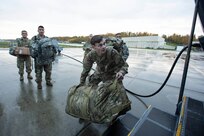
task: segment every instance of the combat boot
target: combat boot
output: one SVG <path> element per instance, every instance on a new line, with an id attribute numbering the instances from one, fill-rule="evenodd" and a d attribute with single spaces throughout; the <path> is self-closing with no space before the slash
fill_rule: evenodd
<path id="1" fill-rule="evenodd" d="M 20 81 L 23 81 L 24 79 L 23 75 L 21 73 L 20 77 Z"/>
<path id="2" fill-rule="evenodd" d="M 40 82 L 37 83 L 37 88 L 40 89 L 42 89 L 42 83 Z"/>
<path id="3" fill-rule="evenodd" d="M 50 81 L 48 81 L 46 82 L 47 86 L 53 86 L 52 82 Z"/>
<path id="4" fill-rule="evenodd" d="M 28 73 L 27 78 L 29 79 L 33 79 L 33 77 L 29 74 L 31 73 Z"/>

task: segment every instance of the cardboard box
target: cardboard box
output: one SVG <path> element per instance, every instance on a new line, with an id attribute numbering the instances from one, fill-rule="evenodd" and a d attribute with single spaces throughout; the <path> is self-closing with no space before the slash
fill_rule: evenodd
<path id="1" fill-rule="evenodd" d="M 27 47 L 16 47 L 15 52 L 16 55 L 30 55 L 30 49 Z"/>

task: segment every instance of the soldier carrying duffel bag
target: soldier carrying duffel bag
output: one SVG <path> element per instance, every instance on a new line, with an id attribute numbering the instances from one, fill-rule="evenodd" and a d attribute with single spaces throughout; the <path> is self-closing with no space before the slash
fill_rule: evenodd
<path id="1" fill-rule="evenodd" d="M 92 46 L 92 50 L 87 54 L 83 61 L 83 70 L 81 74 L 80 83 L 78 86 L 71 87 L 69 91 L 66 109 L 67 113 L 76 117 L 86 119 L 94 122 L 101 123 L 110 122 L 120 114 L 123 110 L 126 111 L 130 110 L 130 102 L 127 96 L 124 88 L 122 82 L 123 79 L 128 70 L 128 64 L 123 60 L 121 55 L 117 51 L 111 47 L 105 47 L 105 40 L 101 35 L 96 35 L 92 37 L 90 42 Z M 98 65 L 96 66 L 96 70 L 89 78 L 89 82 L 88 86 L 85 85 L 85 81 L 91 69 L 94 62 Z M 72 108 L 75 107 L 76 109 Z"/>

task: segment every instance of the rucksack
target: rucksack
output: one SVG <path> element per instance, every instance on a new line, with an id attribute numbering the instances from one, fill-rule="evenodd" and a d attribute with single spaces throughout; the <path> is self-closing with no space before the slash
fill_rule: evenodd
<path id="1" fill-rule="evenodd" d="M 9 54 L 13 56 L 18 56 L 15 54 L 15 50 L 16 46 L 11 46 L 9 49 Z"/>
<path id="2" fill-rule="evenodd" d="M 57 41 L 49 38 L 44 38 L 40 40 L 34 43 L 33 43 L 32 47 L 31 56 L 36 59 L 35 60 L 38 65 L 46 65 L 52 63 L 55 59 L 56 54 L 57 52 L 57 48 L 56 48 L 58 45 Z"/>
<path id="3" fill-rule="evenodd" d="M 123 40 L 122 40 L 118 38 L 112 37 L 110 37 L 106 39 L 106 42 L 110 43 L 108 45 L 108 46 L 112 46 L 114 49 L 118 51 L 119 54 L 122 50 L 122 48 Z"/>

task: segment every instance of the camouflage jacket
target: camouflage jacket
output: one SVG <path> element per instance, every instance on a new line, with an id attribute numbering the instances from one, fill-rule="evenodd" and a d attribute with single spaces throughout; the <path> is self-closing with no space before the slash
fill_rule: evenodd
<path id="1" fill-rule="evenodd" d="M 129 55 L 129 50 L 125 43 L 123 43 L 122 47 L 122 51 L 119 53 L 123 56 L 121 57 L 126 61 L 128 59 Z"/>
<path id="2" fill-rule="evenodd" d="M 16 39 L 17 45 L 17 47 L 26 47 L 31 48 L 31 41 L 27 38 L 26 38 L 20 37 L 22 38 L 18 38 Z M 17 55 L 18 59 L 19 58 L 31 57 L 28 55 L 29 56 L 26 55 Z M 14 51 L 14 50 L 13 49 L 13 51 Z"/>
<path id="3" fill-rule="evenodd" d="M 35 43 L 44 38 L 49 38 L 46 36 L 42 37 L 41 38 L 39 34 L 35 36 L 34 35 L 31 39 L 33 44 L 34 43 Z"/>
<path id="4" fill-rule="evenodd" d="M 29 39 L 28 38 L 24 38 L 22 37 L 23 38 L 18 38 L 16 39 L 17 45 L 17 47 L 31 47 L 31 43 Z"/>
<path id="5" fill-rule="evenodd" d="M 91 45 L 90 41 L 87 41 L 83 46 L 83 50 L 86 51 L 90 51 L 91 49 Z"/>
<path id="6" fill-rule="evenodd" d="M 96 73 L 97 73 L 103 76 L 115 76 L 116 73 L 120 71 L 121 72 L 124 74 L 128 73 L 128 64 L 124 61 L 119 53 L 112 47 L 106 47 L 106 53 L 101 57 L 98 56 L 95 50 L 92 50 L 89 52 L 84 60 L 83 65 L 83 70 L 81 74 L 80 82 L 82 85 L 85 81 L 87 76 L 91 69 L 94 62 L 96 62 L 97 66 L 96 69 Z"/>

